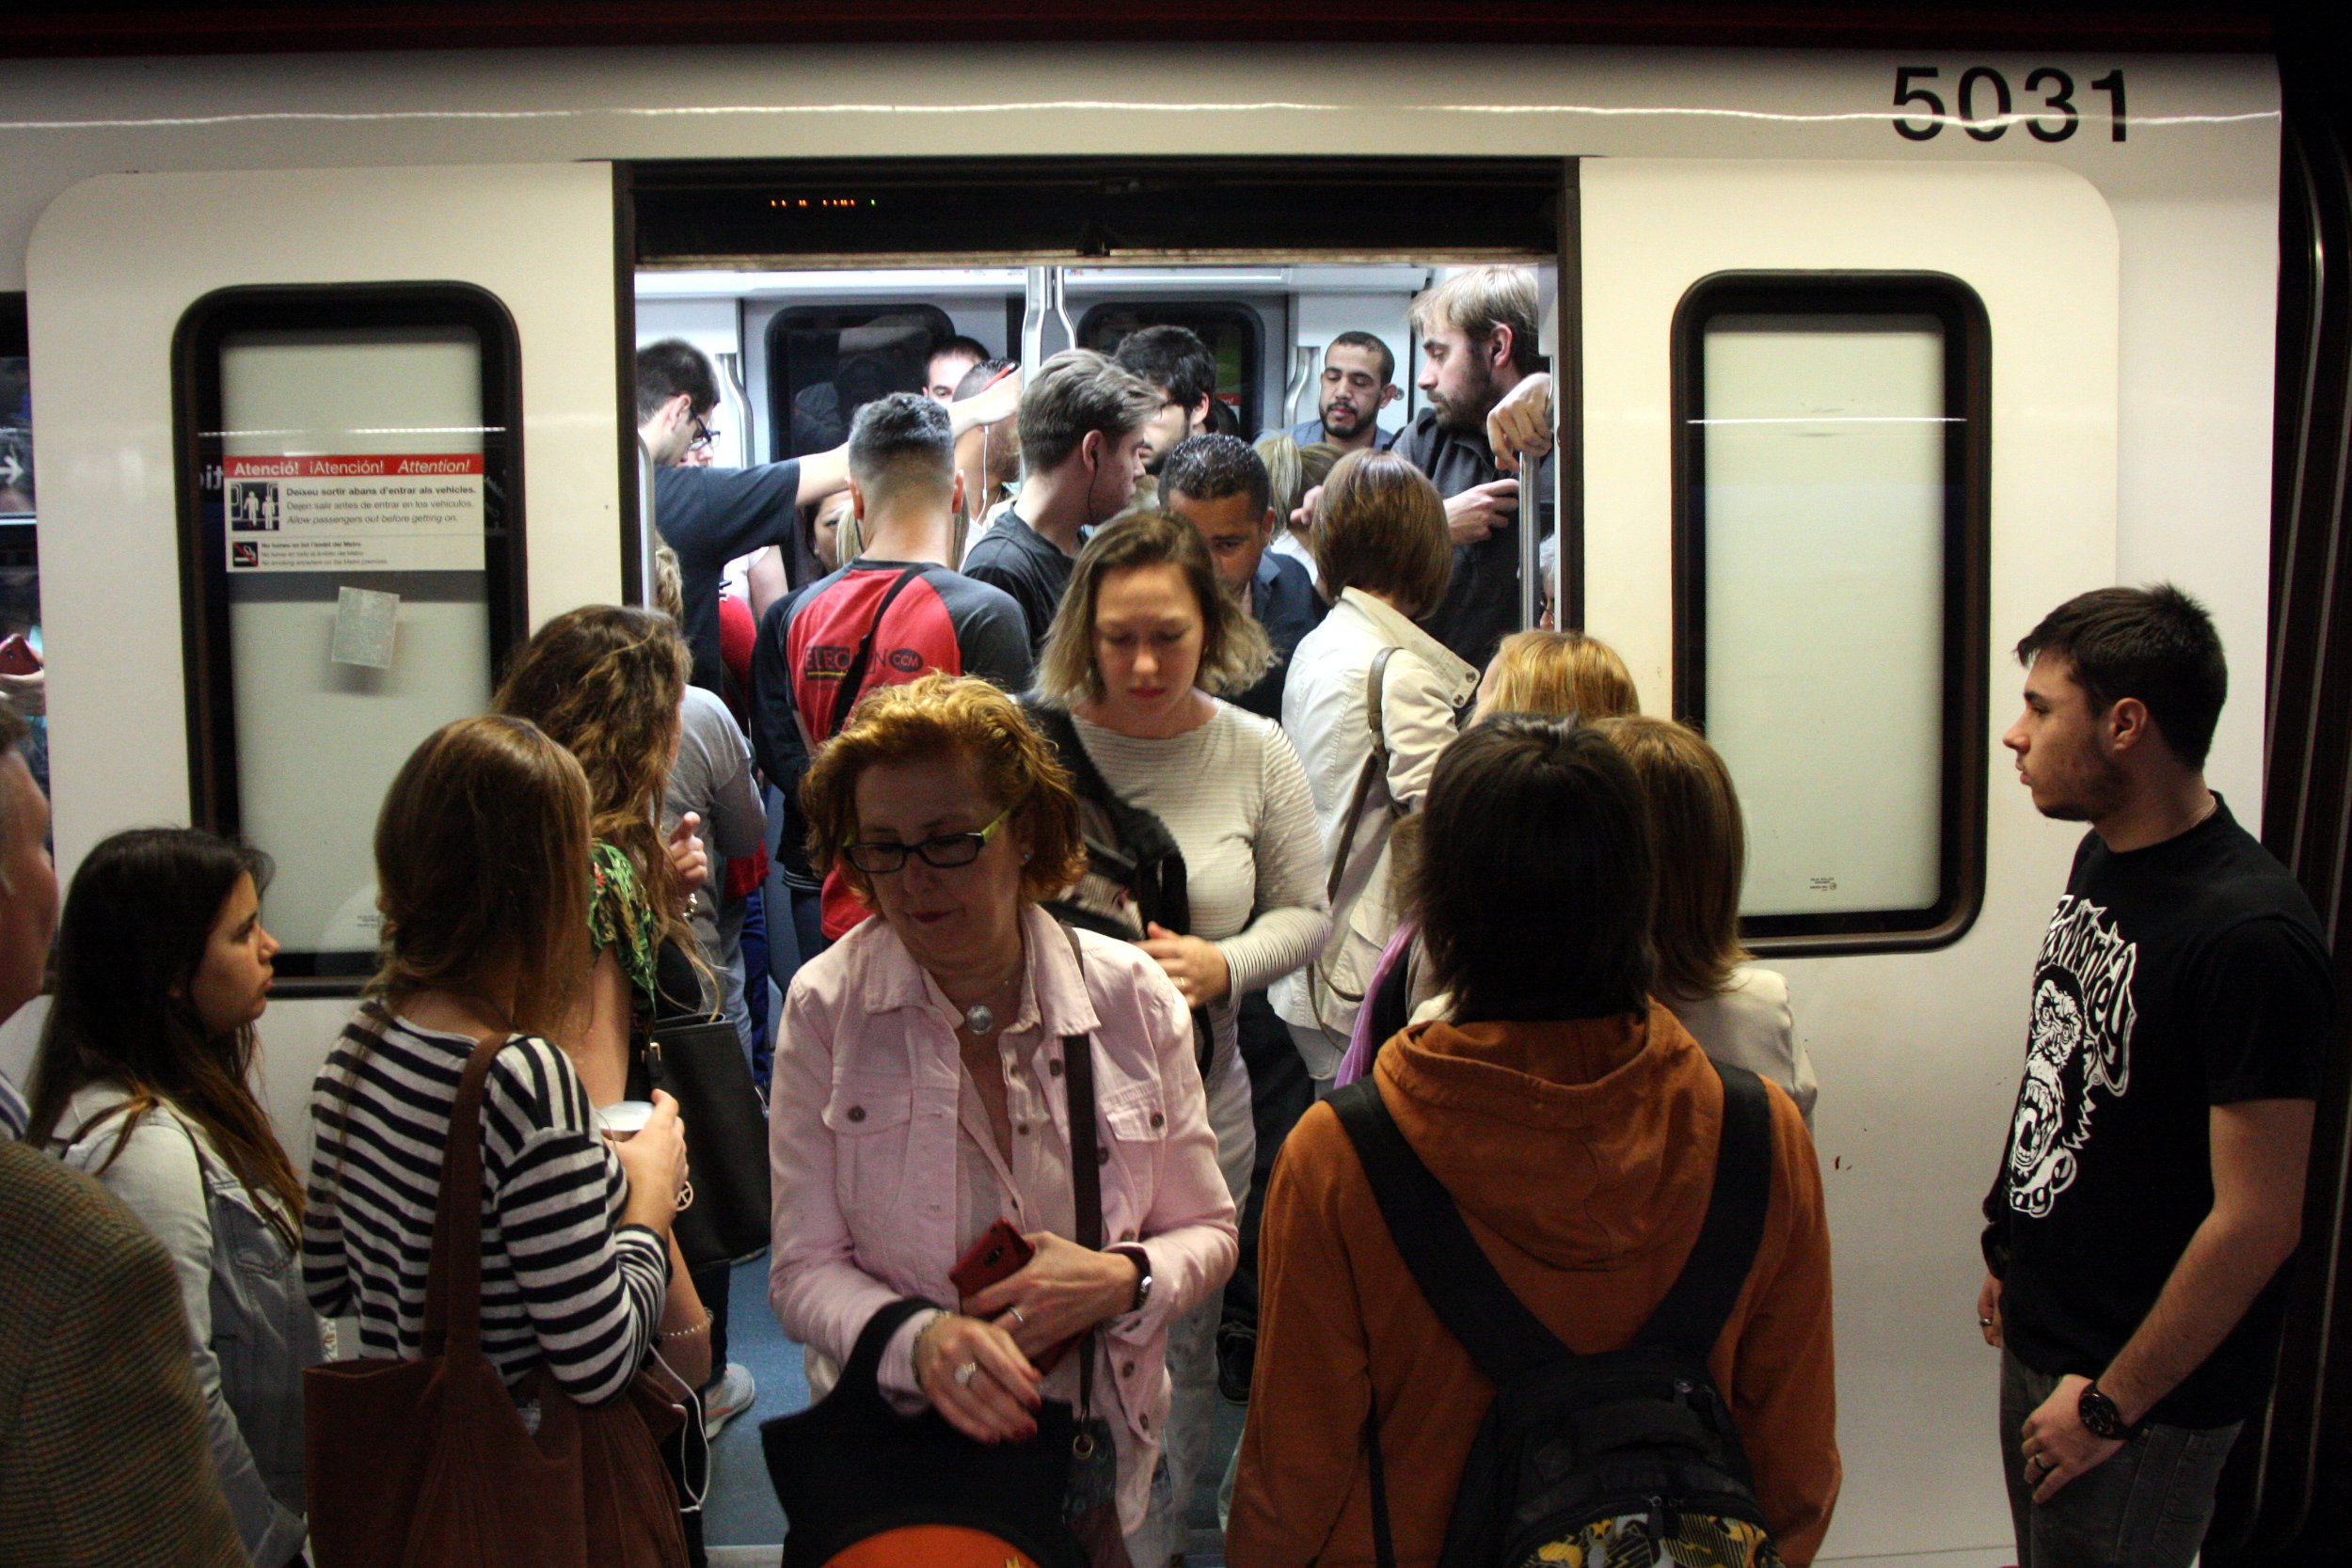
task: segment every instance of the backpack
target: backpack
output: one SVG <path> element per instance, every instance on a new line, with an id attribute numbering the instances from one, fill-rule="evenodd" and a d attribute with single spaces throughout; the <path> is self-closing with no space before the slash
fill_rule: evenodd
<path id="1" fill-rule="evenodd" d="M 1529 1568 L 1552 1562 L 1614 1568 L 1672 1564 L 1698 1568 L 1777 1568 L 1782 1560 L 1770 1536 L 1730 1411 L 1705 1364 L 1746 1280 L 1760 1237 L 1771 1187 L 1772 1138 L 1769 1102 L 1759 1078 L 1740 1067 L 1715 1064 L 1725 1092 L 1724 1130 L 1707 1218 L 1679 1277 L 1627 1349 L 1584 1356 L 1573 1354 L 1512 1293 L 1467 1227 L 1450 1196 L 1404 1138 L 1369 1077 L 1330 1100 L 1358 1152 L 1385 1221 L 1424 1299 L 1497 1389 L 1459 1479 L 1438 1568 Z M 1376 1406 L 1367 1419 L 1376 1560 L 1384 1568 L 1394 1563 Z"/>

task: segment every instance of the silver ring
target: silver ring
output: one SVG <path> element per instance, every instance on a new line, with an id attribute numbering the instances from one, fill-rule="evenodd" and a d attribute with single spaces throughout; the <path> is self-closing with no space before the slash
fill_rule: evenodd
<path id="1" fill-rule="evenodd" d="M 1014 1306 L 1009 1309 L 1010 1315 L 1015 1321 L 1018 1326 L 1026 1327 L 1026 1317 L 1018 1307 Z"/>
<path id="2" fill-rule="evenodd" d="M 1980 1329 L 1989 1330 L 1994 1326 L 1994 1322 L 1990 1317 L 1979 1316 L 1978 1320 Z"/>
<path id="3" fill-rule="evenodd" d="M 968 1388 L 978 1372 L 978 1364 L 975 1361 L 968 1361 L 958 1366 L 951 1374 L 954 1382 L 961 1387 Z"/>

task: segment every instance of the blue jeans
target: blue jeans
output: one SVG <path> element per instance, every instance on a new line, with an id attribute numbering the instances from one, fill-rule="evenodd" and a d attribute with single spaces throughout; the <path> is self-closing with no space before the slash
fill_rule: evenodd
<path id="1" fill-rule="evenodd" d="M 2213 1513 L 2216 1484 L 2241 1426 L 2193 1428 L 2151 1424 L 2098 1467 L 2076 1478 L 2047 1503 L 2034 1503 L 2020 1448 L 2023 1424 L 2051 1395 L 2059 1380 L 2033 1370 L 2003 1351 L 2000 1405 L 2001 1455 L 2021 1568 L 2187 1568 L 2199 1552 Z"/>

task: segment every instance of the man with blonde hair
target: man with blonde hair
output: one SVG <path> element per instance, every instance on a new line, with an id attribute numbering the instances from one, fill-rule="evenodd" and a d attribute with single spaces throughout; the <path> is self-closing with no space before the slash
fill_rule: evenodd
<path id="1" fill-rule="evenodd" d="M 963 575 L 1008 592 L 1022 610 L 1033 656 L 1041 646 L 1081 546 L 1083 532 L 1125 510 L 1145 469 L 1147 427 L 1164 403 L 1158 388 L 1095 351 L 1071 348 L 1047 359 L 1025 388 L 1019 404 L 1019 436 L 1025 478 L 1015 505 L 973 546 L 964 562 Z"/>
<path id="2" fill-rule="evenodd" d="M 1455 559 L 1448 593 L 1422 622 L 1432 635 L 1468 663 L 1483 667 L 1502 636 L 1518 627 L 1519 549 L 1514 528 L 1521 505 L 1520 477 L 1530 479 L 1535 496 L 1549 496 L 1549 467 L 1539 462 L 1531 476 L 1506 476 L 1488 439 L 1488 416 L 1524 382 L 1542 373 L 1536 341 L 1537 297 L 1532 274 L 1525 268 L 1486 267 L 1459 271 L 1414 298 L 1409 315 L 1422 341 L 1422 367 L 1416 382 L 1428 402 L 1393 448 L 1427 476 L 1444 498 Z"/>

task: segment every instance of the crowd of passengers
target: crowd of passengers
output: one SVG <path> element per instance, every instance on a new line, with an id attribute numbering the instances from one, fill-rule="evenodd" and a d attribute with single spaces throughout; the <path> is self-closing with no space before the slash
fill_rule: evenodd
<path id="1" fill-rule="evenodd" d="M 478 1128 L 480 1273 L 462 1312 L 531 1433 L 646 1397 L 683 1418 L 609 1429 L 661 1453 L 663 1523 L 591 1524 L 589 1560 L 698 1561 L 707 1438 L 756 1397 L 726 1349 L 727 1263 L 688 1264 L 674 1224 L 721 1173 L 691 1168 L 677 1101 L 636 1088 L 655 1018 L 724 1016 L 766 1099 L 772 1210 L 769 1300 L 822 1402 L 838 1385 L 993 1447 L 1034 1442 L 1056 1405 L 1106 1430 L 1112 1461 L 1067 1516 L 1087 1561 L 1158 1568 L 1184 1559 L 1196 1487 L 1211 1487 L 1233 1564 L 1433 1564 L 1455 1539 L 1497 1382 L 1422 1260 L 1443 1230 L 1566 1353 L 1616 1352 L 1644 1333 L 1725 1208 L 1744 1204 L 1753 1234 L 1693 1354 L 1727 1410 L 1755 1515 L 1693 1560 L 1810 1562 L 1839 1495 L 1828 1234 L 1810 1127 L 1817 1086 L 1784 981 L 1739 942 L 1744 824 L 1725 763 L 1692 727 L 1646 715 L 1624 661 L 1575 630 L 1517 630 L 1518 481 L 1549 451 L 1551 413 L 1525 274 L 1474 268 L 1414 301 L 1428 406 L 1400 436 L 1380 430 L 1395 361 L 1366 333 L 1328 347 L 1316 420 L 1255 444 L 1219 431 L 1208 350 L 1181 327 L 1017 369 L 950 341 L 918 390 L 866 402 L 840 449 L 748 470 L 709 467 L 712 368 L 676 341 L 640 354 L 639 411 L 666 544 L 659 610 L 594 605 L 554 617 L 515 657 L 490 709 L 424 736 L 389 785 L 374 832 L 380 967 L 314 1085 L 308 1174 L 290 1161 L 252 1085 L 273 961 L 262 851 L 187 829 L 134 829 L 91 849 L 57 911 L 41 796 L 14 752 L 0 767 L 0 1015 L 51 993 L 24 1097 L 0 1079 L 0 1539 L 11 1562 L 332 1563 L 339 1495 L 305 1495 L 321 1453 L 417 1435 L 305 1430 L 322 1362 L 442 1355 L 453 1320 L 435 1250 L 453 1125 Z M 2202 610 L 2162 587 L 2082 594 L 2026 638 L 2026 711 L 2007 737 L 2040 810 L 2091 824 L 2037 969 L 2027 1072 L 1988 1214 L 1980 1334 L 2003 1351 L 2001 1453 L 2025 1563 L 2188 1561 L 2232 1439 L 2265 1397 L 2332 988 L 2310 906 L 2201 782 L 2227 675 Z M 1359 1129 L 1384 1120 L 1468 1225 L 1395 1208 Z M 962 1265 L 1007 1226 L 1028 1260 L 965 1289 Z M 1204 1478 L 1219 1396 L 1248 1410 L 1231 1465 Z M 514 1499 L 514 1528 L 556 1536 L 553 1496 Z M 1735 1172 L 1732 1130 L 1751 1105 L 1761 1144 Z M 597 1528 L 647 1535 L 599 1559 Z"/>

